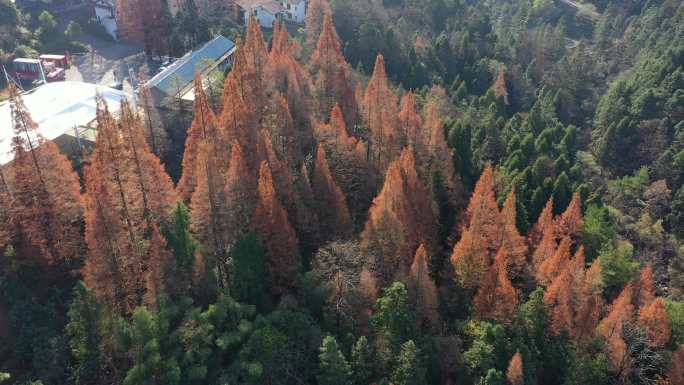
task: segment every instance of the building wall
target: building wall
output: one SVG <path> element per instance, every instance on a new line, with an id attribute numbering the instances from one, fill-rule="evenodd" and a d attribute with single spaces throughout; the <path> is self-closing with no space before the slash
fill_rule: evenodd
<path id="1" fill-rule="evenodd" d="M 276 16 L 270 13 L 260 6 L 250 11 L 255 14 L 255 16 L 261 27 L 268 28 L 272 28 L 276 20 Z M 244 21 L 246 26 L 249 21 L 250 13 L 246 11 L 244 15 L 245 20 Z"/>
<path id="2" fill-rule="evenodd" d="M 96 17 L 104 27 L 108 34 L 117 40 L 117 25 L 115 17 L 113 14 L 111 9 L 99 6 L 95 6 L 95 15 Z"/>
<path id="3" fill-rule="evenodd" d="M 291 4 L 291 9 L 286 11 L 292 15 L 292 21 L 300 24 L 305 22 L 306 11 L 306 7 L 307 1 L 301 1 L 297 4 Z M 285 4 L 286 9 L 288 4 Z"/>

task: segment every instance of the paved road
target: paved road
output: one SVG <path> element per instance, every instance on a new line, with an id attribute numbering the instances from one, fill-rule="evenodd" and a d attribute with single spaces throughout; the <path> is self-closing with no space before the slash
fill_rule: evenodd
<path id="1" fill-rule="evenodd" d="M 124 90 L 131 92 L 135 87 L 138 73 L 142 70 L 149 75 L 151 65 L 146 57 L 142 46 L 123 42 L 116 42 L 103 39 L 85 32 L 77 37 L 78 41 L 89 47 L 88 52 L 74 56 L 72 66 L 67 71 L 66 76 L 67 80 L 88 82 L 110 86 L 119 82 L 123 83 Z M 72 14 L 61 15 L 59 22 L 64 26 L 71 20 L 77 18 Z M 131 72 L 136 79 L 131 79 Z"/>

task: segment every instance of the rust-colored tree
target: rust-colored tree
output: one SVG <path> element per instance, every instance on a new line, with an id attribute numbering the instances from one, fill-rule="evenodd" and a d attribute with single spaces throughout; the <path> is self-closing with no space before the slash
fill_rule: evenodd
<path id="1" fill-rule="evenodd" d="M 321 242 L 326 242 L 331 240 L 345 238 L 351 235 L 352 225 L 351 218 L 344 194 L 337 185 L 331 173 L 326 156 L 325 148 L 322 144 L 318 149 L 316 158 L 312 184 L 314 197 L 315 197 L 318 216 L 321 228 L 320 232 L 321 238 Z"/>
<path id="2" fill-rule="evenodd" d="M 329 123 L 316 125 L 315 135 L 320 144 L 325 145 L 327 158 L 333 175 L 336 182 L 346 196 L 350 212 L 357 223 L 362 223 L 366 215 L 374 193 L 375 178 L 374 173 L 367 160 L 366 150 L 364 144 L 349 134 L 340 106 L 336 105 L 332 110 Z"/>
<path id="3" fill-rule="evenodd" d="M 332 14 L 331 8 L 327 0 L 311 0 L 308 5 L 308 7 L 305 22 L 305 29 L 307 46 L 313 47 L 324 29 L 324 20 L 326 16 Z"/>
<path id="4" fill-rule="evenodd" d="M 570 246 L 571 248 L 571 241 L 569 237 L 564 237 L 559 246 L 553 255 L 542 262 L 536 275 L 537 281 L 543 285 L 547 285 L 557 277 L 565 266 L 570 262 L 571 256 Z"/>
<path id="5" fill-rule="evenodd" d="M 151 152 L 146 140 L 139 116 L 133 112 L 127 101 L 123 101 L 121 107 L 121 116 L 119 120 L 118 128 L 122 141 L 122 149 L 128 162 L 127 169 L 131 174 L 131 178 L 127 182 L 127 188 L 132 191 L 131 195 L 139 198 L 132 201 L 132 214 L 141 218 L 145 223 L 146 236 L 149 236 L 153 223 L 160 223 L 164 221 L 173 208 L 178 199 L 173 187 L 171 179 L 165 171 L 159 159 Z"/>
<path id="6" fill-rule="evenodd" d="M 634 304 L 640 309 L 652 303 L 656 297 L 652 265 L 650 263 L 645 265 L 640 272 L 639 276 L 635 283 L 634 290 Z"/>
<path id="7" fill-rule="evenodd" d="M 522 355 L 518 350 L 512 358 L 509 363 L 506 374 L 507 379 L 511 385 L 524 385 L 523 366 Z"/>
<path id="8" fill-rule="evenodd" d="M 410 266 L 415 251 L 421 243 L 425 245 L 428 255 L 436 251 L 436 223 L 433 204 L 430 200 L 427 189 L 418 178 L 415 167 L 414 155 L 412 148 L 407 148 L 402 153 L 400 157 L 391 163 L 386 176 L 384 185 L 380 193 L 373 201 L 368 218 L 361 236 L 362 245 L 372 251 L 377 256 L 376 272 L 383 285 L 389 283 L 396 273 L 405 274 Z"/>
<path id="9" fill-rule="evenodd" d="M 256 205 L 257 195 L 257 182 L 248 168 L 246 157 L 242 148 L 237 142 L 233 142 L 231 153 L 230 166 L 226 174 L 225 189 L 225 193 L 227 204 L 228 224 L 227 222 L 228 238 L 228 243 L 232 244 L 244 233 L 245 229 L 249 228 L 251 217 Z"/>
<path id="10" fill-rule="evenodd" d="M 672 334 L 672 331 L 669 324 L 668 317 L 665 307 L 664 302 L 662 298 L 657 298 L 648 305 L 641 308 L 638 319 L 639 323 L 645 330 L 648 341 L 651 346 L 661 348 L 665 346 L 669 340 Z"/>
<path id="11" fill-rule="evenodd" d="M 368 132 L 371 157 L 379 170 L 386 170 L 388 164 L 399 154 L 405 143 L 404 133 L 399 130 L 397 96 L 390 87 L 385 67 L 385 61 L 382 55 L 377 56 L 374 71 L 365 91 L 363 103 L 363 123 Z"/>
<path id="12" fill-rule="evenodd" d="M 669 374 L 668 376 L 669 384 L 674 385 L 684 385 L 684 345 L 680 345 L 678 349 L 674 353 L 671 360 Z"/>
<path id="13" fill-rule="evenodd" d="M 603 295 L 603 285 L 600 260 L 596 259 L 591 266 L 586 272 L 581 287 L 578 303 L 579 308 L 576 314 L 576 322 L 575 335 L 578 340 L 582 341 L 591 336 L 598 325 L 600 317 L 604 304 Z"/>
<path id="14" fill-rule="evenodd" d="M 571 238 L 575 244 L 580 240 L 583 230 L 583 221 L 581 197 L 580 197 L 579 193 L 575 193 L 569 205 L 557 221 L 556 226 L 556 230 L 557 238 L 560 239 L 567 236 Z"/>
<path id="15" fill-rule="evenodd" d="M 316 47 L 310 59 L 310 67 L 313 78 L 316 98 L 318 102 L 317 113 L 318 120 L 323 121 L 327 119 L 330 112 L 335 105 L 339 104 L 343 112 L 346 124 L 351 127 L 357 122 L 357 100 L 355 90 L 355 80 L 341 50 L 341 43 L 334 26 L 330 14 L 326 14 L 323 21 L 323 26 Z"/>
<path id="16" fill-rule="evenodd" d="M 314 102 L 312 93 L 313 84 L 308 72 L 295 57 L 296 44 L 291 41 L 286 28 L 279 23 L 275 27 L 270 56 L 270 86 L 283 97 L 277 98 L 274 104 L 275 112 L 269 115 L 276 118 L 275 123 L 279 123 L 278 116 L 283 110 L 282 105 L 283 98 L 287 105 L 287 110 L 294 127 L 300 128 L 291 135 L 296 142 L 290 143 L 294 153 L 298 153 L 297 159 L 302 156 L 300 148 L 310 148 L 313 144 L 313 133 L 311 121 L 311 112 Z M 276 131 L 271 130 L 274 136 Z"/>
<path id="17" fill-rule="evenodd" d="M 451 260 L 461 284 L 468 288 L 477 288 L 485 274 L 489 270 L 502 243 L 502 236 L 503 220 L 494 196 L 494 179 L 492 167 L 487 167 L 484 171 L 476 185 L 465 215 L 467 224 L 458 243 L 455 245 L 451 256 Z"/>
<path id="18" fill-rule="evenodd" d="M 501 213 L 503 221 L 503 233 L 502 246 L 508 251 L 509 257 L 509 277 L 515 282 L 521 283 L 529 274 L 527 256 L 528 252 L 528 248 L 526 244 L 525 239 L 519 232 L 517 228 L 516 196 L 514 190 L 509 193 L 506 199 Z"/>
<path id="19" fill-rule="evenodd" d="M 12 142 L 14 159 L 9 167 L 12 182 L 10 187 L 3 175 L 2 188 L 3 201 L 11 201 L 10 206 L 4 206 L 2 210 L 9 209 L 5 215 L 11 217 L 19 248 L 28 248 L 20 254 L 26 259 L 22 263 L 31 262 L 42 268 L 52 264 L 64 264 L 67 270 L 77 266 L 81 263 L 85 249 L 80 227 L 83 216 L 83 208 L 78 177 L 67 158 L 60 152 L 55 144 L 42 138 L 38 131 L 38 126 L 32 119 L 16 87 L 10 83 L 10 107 L 12 127 L 14 131 Z"/>
<path id="20" fill-rule="evenodd" d="M 4 172 L 0 167 L 0 250 L 2 250 L 8 245 L 13 234 L 13 227 L 11 212 L 12 199 L 8 184 L 7 184 Z"/>
<path id="21" fill-rule="evenodd" d="M 574 287 L 573 287 L 575 271 L 571 267 L 569 263 L 558 276 L 551 282 L 546 291 L 544 297 L 544 301 L 550 320 L 550 330 L 554 335 L 558 335 L 563 331 L 568 331 L 571 335 L 574 331 Z"/>
<path id="22" fill-rule="evenodd" d="M 279 201 L 275 190 L 273 178 L 268 163 L 264 161 L 261 166 L 258 187 L 259 195 L 258 202 L 252 220 L 252 227 L 263 243 L 266 257 L 266 264 L 271 291 L 276 294 L 282 294 L 295 285 L 295 275 L 301 264 L 297 243 L 298 243 L 296 234 L 289 222 L 287 213 Z"/>
<path id="23" fill-rule="evenodd" d="M 505 65 L 500 65 L 496 80 L 492 86 L 492 90 L 494 95 L 497 99 L 501 99 L 506 106 L 510 103 L 508 98 L 509 94 L 507 88 L 505 74 Z"/>
<path id="24" fill-rule="evenodd" d="M 203 143 L 210 141 L 213 143 L 220 142 L 221 136 L 218 130 L 218 124 L 215 116 L 202 85 L 202 81 L 200 75 L 196 73 L 194 83 L 194 118 L 192 124 L 188 130 L 182 164 L 182 176 L 178 182 L 177 189 L 178 193 L 183 200 L 188 204 L 197 184 L 197 161 L 199 149 Z M 217 159 L 213 160 L 219 165 L 223 167 L 223 163 Z"/>
<path id="25" fill-rule="evenodd" d="M 618 368 L 623 364 L 627 351 L 627 347 L 623 337 L 623 327 L 626 322 L 633 322 L 635 312 L 635 308 L 633 304 L 633 295 L 634 285 L 631 281 L 624 288 L 620 294 L 613 302 L 607 315 L 602 319 L 597 328 L 597 333 L 606 340 L 606 352 L 613 368 Z"/>
<path id="26" fill-rule="evenodd" d="M 213 144 L 206 141 L 199 146 L 196 163 L 196 186 L 192 196 L 190 205 L 192 222 L 192 230 L 198 240 L 203 244 L 207 256 L 214 260 L 219 271 L 220 283 L 224 286 L 228 284 L 228 260 L 230 245 L 228 235 L 230 231 L 228 221 L 229 215 L 223 175 L 219 172 L 212 154 L 216 151 Z"/>
<path id="27" fill-rule="evenodd" d="M 554 226 L 553 207 L 553 200 L 551 197 L 547 202 L 539 217 L 537 221 L 533 226 L 528 235 L 529 243 L 536 248 L 538 247 L 548 229 L 553 229 L 555 225 Z"/>
<path id="28" fill-rule="evenodd" d="M 145 300 L 147 290 L 145 273 L 150 271 L 150 262 L 166 260 L 164 248 L 152 248 L 155 228 L 166 219 L 176 198 L 170 178 L 165 174 L 159 161 L 150 151 L 146 144 L 140 120 L 132 111 L 127 103 L 122 103 L 122 116 L 118 122 L 112 117 L 103 101 L 99 98 L 97 115 L 98 125 L 98 137 L 92 163 L 86 174 L 86 236 L 89 252 L 84 271 L 86 281 L 103 301 L 119 312 L 129 314 Z"/>
<path id="29" fill-rule="evenodd" d="M 401 105 L 401 109 L 398 116 L 400 129 L 407 140 L 407 144 L 413 146 L 416 152 L 423 152 L 425 143 L 427 142 L 426 134 L 423 130 L 423 119 L 417 112 L 415 100 L 413 92 L 409 91 L 402 98 Z"/>
<path id="30" fill-rule="evenodd" d="M 429 273 L 428 256 L 427 251 L 422 243 L 417 250 L 415 255 L 409 272 L 408 287 L 412 295 L 413 303 L 419 326 L 430 328 L 436 330 L 439 326 L 439 306 L 437 288 Z"/>
<path id="31" fill-rule="evenodd" d="M 508 259 L 507 250 L 502 247 L 497 254 L 494 263 L 485 275 L 481 284 L 473 301 L 474 309 L 474 314 L 479 318 L 496 320 L 502 323 L 510 324 L 518 304 L 518 294 L 508 277 L 507 269 Z"/>

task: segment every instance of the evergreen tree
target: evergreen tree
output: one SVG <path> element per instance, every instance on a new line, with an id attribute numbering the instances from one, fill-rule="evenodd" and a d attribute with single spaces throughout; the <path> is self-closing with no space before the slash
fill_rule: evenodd
<path id="1" fill-rule="evenodd" d="M 320 349 L 319 358 L 320 362 L 318 377 L 317 375 L 318 384 L 323 385 L 347 385 L 351 384 L 351 369 L 344 356 L 340 350 L 334 337 L 328 336 L 323 339 Z"/>
<path id="2" fill-rule="evenodd" d="M 351 360 L 352 378 L 352 384 L 369 384 L 374 376 L 375 366 L 375 359 L 367 338 L 364 336 L 360 336 L 352 348 Z"/>
<path id="3" fill-rule="evenodd" d="M 238 240 L 231 252 L 233 267 L 231 283 L 231 292 L 236 300 L 251 304 L 261 305 L 265 299 L 264 276 L 265 276 L 264 259 L 264 250 L 256 235 L 250 232 Z"/>
<path id="4" fill-rule="evenodd" d="M 398 385 L 421 385 L 426 384 L 425 371 L 421 361 L 420 353 L 413 340 L 409 340 L 403 344 L 402 344 L 400 352 L 396 359 L 396 363 L 390 377 L 393 384 Z"/>
<path id="5" fill-rule="evenodd" d="M 71 353 L 76 363 L 72 371 L 72 379 L 76 384 L 93 385 L 100 383 L 104 356 L 100 352 L 101 337 L 99 329 L 100 325 L 101 309 L 93 295 L 83 283 L 79 282 L 74 289 L 74 297 L 67 313 L 69 321 L 65 329 L 70 341 Z"/>

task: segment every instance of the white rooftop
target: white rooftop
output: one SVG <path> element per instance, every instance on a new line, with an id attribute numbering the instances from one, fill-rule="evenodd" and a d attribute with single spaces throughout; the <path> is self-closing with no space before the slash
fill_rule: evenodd
<path id="1" fill-rule="evenodd" d="M 80 82 L 68 81 L 66 82 L 56 82 L 44 84 L 22 95 L 25 104 L 32 118 L 38 125 L 38 131 L 45 139 L 52 140 L 79 127 L 87 126 L 96 119 L 96 94 L 102 94 L 111 113 L 117 113 L 120 108 L 120 101 L 125 98 L 133 101 L 135 97 L 131 94 L 104 86 Z M 13 160 L 12 147 L 13 127 L 11 116 L 9 100 L 0 104 L 0 166 Z"/>

